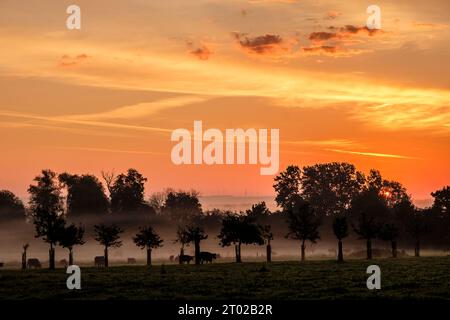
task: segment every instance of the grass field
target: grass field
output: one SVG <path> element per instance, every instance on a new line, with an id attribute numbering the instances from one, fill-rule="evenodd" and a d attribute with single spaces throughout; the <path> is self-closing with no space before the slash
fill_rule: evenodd
<path id="1" fill-rule="evenodd" d="M 177 265 L 155 266 L 149 270 L 143 266 L 134 266 L 112 267 L 108 269 L 82 268 L 82 290 L 67 290 L 66 285 L 67 274 L 62 268 L 53 272 L 46 270 L 28 270 L 24 272 L 17 270 L 0 270 L 0 299 L 195 299 L 280 299 L 284 300 L 309 299 L 377 299 L 381 298 L 398 299 L 450 299 L 450 257 L 424 257 L 425 258 L 382 259 L 369 262 L 362 260 L 351 260 L 341 264 L 331 261 L 283 262 L 265 263 L 218 263 L 210 265 Z M 366 286 L 366 268 L 371 264 L 378 264 L 381 269 L 381 290 L 368 290 Z"/>

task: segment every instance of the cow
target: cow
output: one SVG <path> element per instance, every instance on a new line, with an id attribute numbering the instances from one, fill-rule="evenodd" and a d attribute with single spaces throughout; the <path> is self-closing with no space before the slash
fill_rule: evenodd
<path id="1" fill-rule="evenodd" d="M 217 259 L 217 254 L 208 252 L 200 252 L 200 262 L 202 265 L 205 261 L 206 264 L 207 262 L 212 263 L 213 261 L 213 260 Z"/>
<path id="2" fill-rule="evenodd" d="M 96 256 L 94 260 L 95 266 L 96 267 L 105 267 L 105 257 L 103 256 Z"/>
<path id="3" fill-rule="evenodd" d="M 188 255 L 180 255 L 179 257 L 179 261 L 180 261 L 182 265 L 185 261 L 188 265 L 194 258 L 195 257 Z"/>
<path id="4" fill-rule="evenodd" d="M 135 258 L 128 258 L 127 261 L 128 264 L 133 265 L 137 263 Z"/>
<path id="5" fill-rule="evenodd" d="M 66 259 L 63 259 L 59 261 L 59 264 L 65 268 L 69 267 L 68 266 L 68 263 Z"/>
<path id="6" fill-rule="evenodd" d="M 41 264 L 39 260 L 40 259 L 34 258 L 30 258 L 30 260 L 29 258 L 27 262 L 27 266 L 30 270 L 32 268 L 39 269 L 41 268 Z"/>

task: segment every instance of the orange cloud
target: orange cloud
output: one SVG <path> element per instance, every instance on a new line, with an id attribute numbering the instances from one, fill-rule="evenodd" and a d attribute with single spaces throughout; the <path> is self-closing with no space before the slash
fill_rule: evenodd
<path id="1" fill-rule="evenodd" d="M 70 55 L 66 55 L 66 54 L 61 57 L 61 60 L 58 65 L 60 67 L 71 67 L 76 66 L 82 63 L 90 57 L 86 54 L 81 54 L 71 57 Z"/>
<path id="2" fill-rule="evenodd" d="M 204 46 L 201 47 L 193 50 L 192 49 L 189 53 L 194 56 L 200 59 L 201 60 L 208 60 L 213 53 L 208 47 Z"/>
<path id="3" fill-rule="evenodd" d="M 283 46 L 283 40 L 280 35 L 268 34 L 262 36 L 250 37 L 245 35 L 241 33 L 235 32 L 233 34 L 235 38 L 241 47 L 249 53 L 261 55 L 277 53 L 275 52 L 281 51 L 286 51 L 289 49 Z"/>

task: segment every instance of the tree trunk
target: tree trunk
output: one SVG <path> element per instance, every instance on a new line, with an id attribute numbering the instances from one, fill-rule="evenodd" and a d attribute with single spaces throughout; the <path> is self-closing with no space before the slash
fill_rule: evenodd
<path id="1" fill-rule="evenodd" d="M 271 256 L 272 256 L 271 245 L 269 244 L 267 244 L 266 250 L 267 262 L 271 262 L 272 261 Z"/>
<path id="2" fill-rule="evenodd" d="M 195 264 L 198 265 L 200 264 L 200 242 L 199 240 L 195 240 L 194 242 L 195 256 Z"/>
<path id="3" fill-rule="evenodd" d="M 391 243 L 392 251 L 392 256 L 393 258 L 397 258 L 397 242 L 394 240 L 393 239 Z"/>
<path id="4" fill-rule="evenodd" d="M 106 269 L 109 265 L 108 256 L 108 247 L 105 247 L 104 252 L 105 267 Z"/>
<path id="5" fill-rule="evenodd" d="M 73 249 L 71 248 L 69 248 L 69 266 L 74 264 L 73 257 Z"/>
<path id="6" fill-rule="evenodd" d="M 343 245 L 341 240 L 339 240 L 338 243 L 338 262 L 342 262 L 344 261 L 343 256 Z"/>
<path id="7" fill-rule="evenodd" d="M 415 249 L 415 257 L 420 257 L 420 241 L 418 240 L 416 240 Z"/>
<path id="8" fill-rule="evenodd" d="M 51 242 L 50 246 L 49 255 L 49 268 L 50 270 L 54 270 L 55 268 L 55 248 L 54 250 L 53 245 Z"/>
<path id="9" fill-rule="evenodd" d="M 305 240 L 302 240 L 301 249 L 301 261 L 305 261 Z"/>
<path id="10" fill-rule="evenodd" d="M 151 248 L 147 248 L 147 266 L 149 266 L 150 268 L 151 264 L 151 253 L 152 249 Z"/>
<path id="11" fill-rule="evenodd" d="M 179 260 L 179 264 L 182 264 L 182 261 L 181 256 L 185 255 L 184 254 L 184 245 L 182 245 L 180 251 Z"/>
<path id="12" fill-rule="evenodd" d="M 236 261 L 237 263 L 241 263 L 242 262 L 241 257 L 241 242 L 239 242 L 236 246 L 235 244 L 236 257 Z"/>
<path id="13" fill-rule="evenodd" d="M 367 258 L 368 260 L 372 259 L 372 244 L 371 239 L 367 239 Z"/>
<path id="14" fill-rule="evenodd" d="M 22 254 L 22 270 L 26 270 L 27 266 L 27 255 L 25 250 Z"/>

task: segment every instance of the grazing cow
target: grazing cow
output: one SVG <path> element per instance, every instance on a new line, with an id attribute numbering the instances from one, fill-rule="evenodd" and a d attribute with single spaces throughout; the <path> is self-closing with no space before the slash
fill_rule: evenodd
<path id="1" fill-rule="evenodd" d="M 39 260 L 40 259 L 34 258 L 30 258 L 30 260 L 29 258 L 27 262 L 27 266 L 30 270 L 32 268 L 39 269 L 41 268 L 41 264 Z"/>
<path id="2" fill-rule="evenodd" d="M 127 261 L 127 263 L 133 265 L 137 263 L 135 258 L 128 258 Z"/>
<path id="3" fill-rule="evenodd" d="M 68 263 L 66 259 L 63 259 L 59 261 L 59 264 L 65 268 L 69 267 L 68 266 Z"/>
<path id="4" fill-rule="evenodd" d="M 105 267 L 105 257 L 103 256 L 96 256 L 94 260 L 95 266 L 96 267 Z"/>
<path id="5" fill-rule="evenodd" d="M 212 263 L 213 261 L 213 260 L 217 259 L 217 254 L 208 252 L 200 252 L 200 262 L 202 265 L 205 261 L 206 264 L 207 262 Z"/>
<path id="6" fill-rule="evenodd" d="M 194 258 L 195 257 L 188 255 L 180 255 L 179 257 L 179 261 L 180 261 L 182 265 L 185 261 L 188 265 Z"/>

